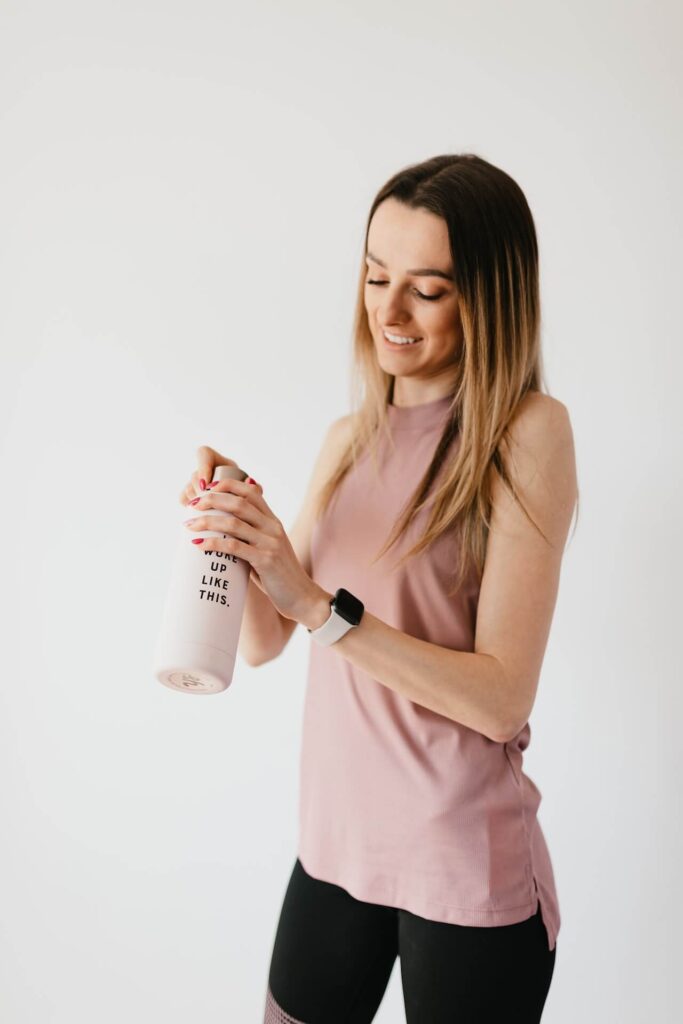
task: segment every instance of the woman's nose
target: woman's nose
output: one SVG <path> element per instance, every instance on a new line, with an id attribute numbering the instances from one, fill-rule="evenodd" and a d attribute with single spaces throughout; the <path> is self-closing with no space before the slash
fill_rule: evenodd
<path id="1" fill-rule="evenodd" d="M 401 298 L 399 293 L 391 294 L 387 291 L 382 298 L 378 310 L 378 316 L 382 323 L 391 323 L 405 318 L 406 314 L 405 306 Z"/>

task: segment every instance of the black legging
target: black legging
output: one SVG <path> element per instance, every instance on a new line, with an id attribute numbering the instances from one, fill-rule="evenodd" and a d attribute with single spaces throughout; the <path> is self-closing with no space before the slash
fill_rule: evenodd
<path id="1" fill-rule="evenodd" d="M 374 1019 L 398 955 L 407 1024 L 482 1024 L 498 1020 L 510 1024 L 537 1024 L 540 1020 L 554 969 L 556 948 L 549 952 L 539 906 L 537 914 L 519 923 L 487 927 L 468 926 L 430 921 L 405 910 L 359 901 L 341 887 L 310 877 L 297 857 L 286 891 L 275 936 L 269 973 L 264 1024 L 368 1024 Z"/>

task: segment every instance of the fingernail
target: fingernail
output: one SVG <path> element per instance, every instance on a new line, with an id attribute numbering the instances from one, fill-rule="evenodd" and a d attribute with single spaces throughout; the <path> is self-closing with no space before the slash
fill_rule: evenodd
<path id="1" fill-rule="evenodd" d="M 247 479 L 247 483 L 251 484 L 258 485 L 256 481 L 251 477 L 249 476 Z"/>
<path id="2" fill-rule="evenodd" d="M 193 544 L 199 544 L 203 543 L 204 539 L 205 538 L 193 538 L 192 541 Z"/>
<path id="3" fill-rule="evenodd" d="M 206 481 L 202 477 L 199 482 L 200 487 L 202 490 L 206 489 Z"/>
<path id="4" fill-rule="evenodd" d="M 201 496 L 197 496 L 188 503 L 191 505 L 195 505 L 201 500 Z"/>

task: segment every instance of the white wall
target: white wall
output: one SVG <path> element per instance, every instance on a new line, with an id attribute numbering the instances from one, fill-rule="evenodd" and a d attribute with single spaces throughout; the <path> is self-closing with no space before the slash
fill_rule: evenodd
<path id="1" fill-rule="evenodd" d="M 524 188 L 536 220 L 541 246 L 545 358 L 550 389 L 571 410 L 582 494 L 578 527 L 568 549 L 524 767 L 543 793 L 540 816 L 553 859 L 563 919 L 544 1023 L 680 1020 L 680 743 L 681 416 L 680 247 L 681 227 L 680 6 L 609 3 L 301 2 L 3 2 L 0 8 L 1 459 L 3 677 L 0 689 L 0 1016 L 10 1024 L 260 1022 L 275 924 L 295 854 L 299 736 L 308 642 L 299 630 L 281 659 L 256 670 L 239 661 L 231 689 L 204 701 L 170 691 L 154 680 L 149 667 L 177 533 L 177 497 L 204 442 L 237 459 L 264 485 L 266 499 L 285 524 L 292 523 L 325 427 L 348 408 L 351 321 L 365 216 L 376 189 L 397 168 L 442 152 L 473 151 L 505 168 Z M 376 1021 L 388 1024 L 404 1020 L 398 964 Z"/>

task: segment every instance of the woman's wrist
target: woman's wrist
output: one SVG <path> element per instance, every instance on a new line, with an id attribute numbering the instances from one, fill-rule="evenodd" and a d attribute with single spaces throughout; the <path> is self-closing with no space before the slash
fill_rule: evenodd
<path id="1" fill-rule="evenodd" d="M 314 583 L 310 591 L 302 601 L 294 617 L 300 624 L 311 630 L 317 629 L 328 620 L 331 612 L 330 605 L 333 595 Z"/>

